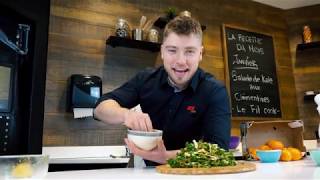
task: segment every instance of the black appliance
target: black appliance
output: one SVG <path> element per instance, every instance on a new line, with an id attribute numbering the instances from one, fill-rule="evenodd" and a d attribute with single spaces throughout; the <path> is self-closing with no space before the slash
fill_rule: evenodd
<path id="1" fill-rule="evenodd" d="M 0 154 L 18 154 L 20 144 L 22 139 L 19 138 L 23 124 L 19 120 L 21 117 L 20 111 L 21 105 L 20 107 L 19 78 L 19 72 L 20 67 L 25 59 L 24 55 L 25 56 L 28 52 L 28 38 L 30 26 L 25 24 L 18 24 L 15 30 L 16 34 L 16 42 L 12 42 L 0 26 L 0 54 L 1 52 L 0 59 L 0 143 Z M 0 24 L 4 24 L 3 22 Z"/>
<path id="2" fill-rule="evenodd" d="M 90 75 L 72 74 L 68 81 L 68 88 L 69 86 L 67 97 L 67 110 L 68 112 L 72 112 L 73 108 L 93 108 L 99 97 L 101 96 L 102 92 L 102 82 L 101 78 L 97 76 Z"/>
<path id="3" fill-rule="evenodd" d="M 11 59 L 9 58 L 16 56 L 9 53 L 5 54 L 0 48 L 1 57 L 0 58 L 0 155 L 7 154 L 15 153 L 16 151 L 17 141 L 15 140 L 18 135 L 16 129 L 20 127 L 17 125 L 16 121 L 18 117 L 17 111 L 18 113 L 18 100 L 16 95 L 17 91 L 15 90 L 17 85 L 15 82 L 17 79 L 17 72 L 15 63 L 9 63 L 5 61 L 6 58 Z"/>
<path id="4" fill-rule="evenodd" d="M 48 24 L 49 10 L 49 2 L 44 3 L 40 3 L 42 11 L 35 11 L 34 2 L 29 2 L 33 5 L 26 5 L 21 9 L 22 1 L 17 1 L 14 0 L 10 1 L 0 2 L 0 155 L 38 154 L 42 151 L 43 117 L 45 85 L 47 44 L 48 30 Z"/>
<path id="5" fill-rule="evenodd" d="M 23 123 L 21 123 L 21 114 L 20 107 L 19 78 L 19 74 L 21 66 L 26 58 L 28 51 L 28 40 L 30 28 L 30 25 L 22 24 L 8 23 L 7 20 L 0 19 L 0 24 L 5 27 L 0 27 L 0 96 L 0 155 L 7 154 L 19 154 L 20 145 L 23 144 L 22 138 L 20 138 L 23 127 Z M 3 31 L 11 29 L 11 34 L 15 34 L 15 41 L 10 41 L 9 36 Z"/>

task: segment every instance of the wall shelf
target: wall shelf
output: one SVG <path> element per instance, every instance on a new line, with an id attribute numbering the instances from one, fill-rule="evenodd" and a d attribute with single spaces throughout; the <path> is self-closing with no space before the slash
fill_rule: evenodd
<path id="1" fill-rule="evenodd" d="M 297 46 L 297 51 L 302 51 L 307 49 L 320 48 L 320 41 L 316 41 L 316 42 L 307 43 L 299 44 Z"/>
<path id="2" fill-rule="evenodd" d="M 113 47 L 121 46 L 122 47 L 134 48 L 138 49 L 147 50 L 154 52 L 156 52 L 160 51 L 161 44 L 159 43 L 155 43 L 147 41 L 133 40 L 131 39 L 114 36 L 109 36 L 109 37 L 105 43 Z"/>
<path id="3" fill-rule="evenodd" d="M 320 93 L 320 91 L 308 91 L 304 92 L 304 100 L 307 101 L 313 101 L 315 96 Z"/>
<path id="4" fill-rule="evenodd" d="M 316 42 L 307 43 L 303 44 L 298 44 L 296 48 L 296 56 L 295 67 L 297 68 L 312 67 L 317 68 L 315 67 L 320 67 L 320 61 L 319 57 L 320 53 L 320 41 L 316 41 Z M 310 84 L 312 88 L 318 88 Z M 305 72 L 304 74 L 306 75 Z M 307 88 L 309 88 L 308 86 Z"/>
<path id="5" fill-rule="evenodd" d="M 154 26 L 158 27 L 162 29 L 164 28 L 166 24 L 171 20 L 165 17 L 160 17 L 154 22 Z M 201 29 L 204 31 L 206 28 L 206 26 L 202 25 L 201 25 Z"/>

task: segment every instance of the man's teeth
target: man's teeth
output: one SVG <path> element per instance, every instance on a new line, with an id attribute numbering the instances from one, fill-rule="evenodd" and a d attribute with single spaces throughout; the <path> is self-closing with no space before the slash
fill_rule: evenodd
<path id="1" fill-rule="evenodd" d="M 187 72 L 187 68 L 186 70 L 179 70 L 175 69 L 175 71 L 180 72 Z"/>

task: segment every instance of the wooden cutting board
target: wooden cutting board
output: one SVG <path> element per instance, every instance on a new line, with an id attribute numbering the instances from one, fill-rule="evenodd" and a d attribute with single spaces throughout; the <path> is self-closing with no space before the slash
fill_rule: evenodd
<path id="1" fill-rule="evenodd" d="M 173 174 L 192 175 L 211 174 L 221 174 L 236 173 L 252 171 L 256 170 L 256 165 L 253 163 L 242 161 L 238 161 L 236 166 L 213 167 L 211 168 L 172 168 L 168 165 L 161 165 L 156 167 L 156 171 L 160 173 L 167 174 Z"/>

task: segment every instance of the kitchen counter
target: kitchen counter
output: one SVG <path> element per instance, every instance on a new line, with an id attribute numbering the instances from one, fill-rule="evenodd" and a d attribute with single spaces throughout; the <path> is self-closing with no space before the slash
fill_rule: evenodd
<path id="1" fill-rule="evenodd" d="M 127 151 L 125 146 L 62 146 L 60 147 L 43 147 L 42 153 L 50 156 L 50 164 L 90 164 L 95 163 L 93 164 L 112 163 L 128 163 L 129 159 L 126 155 L 127 155 Z"/>
<path id="2" fill-rule="evenodd" d="M 56 179 L 86 179 L 90 180 L 95 179 L 178 179 L 235 179 L 300 179 L 320 179 L 320 167 L 317 167 L 313 161 L 308 157 L 303 160 L 287 162 L 267 163 L 254 162 L 257 167 L 256 171 L 240 173 L 232 174 L 201 175 L 196 176 L 194 175 L 177 175 L 161 174 L 156 172 L 155 168 L 121 168 L 109 169 L 91 170 L 73 171 L 51 172 L 48 173 L 45 179 L 47 180 Z"/>
<path id="3" fill-rule="evenodd" d="M 56 147 L 43 147 L 42 152 L 44 154 L 49 155 L 50 159 L 49 160 L 49 172 L 57 171 L 78 170 L 100 169 L 111 168 L 122 168 L 127 166 L 129 159 L 129 155 L 127 150 L 125 146 L 60 146 Z"/>

